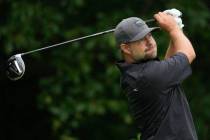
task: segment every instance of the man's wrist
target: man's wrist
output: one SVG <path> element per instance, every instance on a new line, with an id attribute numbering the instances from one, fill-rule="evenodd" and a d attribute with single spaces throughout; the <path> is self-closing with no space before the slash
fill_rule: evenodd
<path id="1" fill-rule="evenodd" d="M 183 30 L 179 28 L 175 28 L 169 31 L 169 36 L 170 34 L 171 38 L 175 37 L 183 33 L 182 31 Z"/>

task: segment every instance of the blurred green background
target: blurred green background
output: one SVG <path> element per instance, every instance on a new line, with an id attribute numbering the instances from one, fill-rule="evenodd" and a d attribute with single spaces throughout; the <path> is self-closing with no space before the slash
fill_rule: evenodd
<path id="1" fill-rule="evenodd" d="M 120 54 L 118 50 L 112 33 L 106 35 L 97 37 L 66 45 L 43 52 L 30 55 L 23 58 L 26 65 L 26 71 L 24 76 L 21 80 L 14 82 L 10 81 L 2 74 L 0 81 L 0 98 L 2 103 L 1 114 L 3 118 L 1 121 L 1 140 L 100 140 L 135 140 L 139 139 L 139 134 L 129 113 L 126 99 L 119 86 L 119 78 L 120 74 L 114 63 L 120 58 Z M 193 75 L 185 81 L 183 85 L 188 98 L 199 138 L 201 140 L 210 140 L 210 89 L 209 85 L 210 77 L 208 73 L 210 70 L 209 48 L 210 44 L 210 12 L 209 1 L 205 0 L 138 0 L 116 0 L 110 1 L 88 0 L 61 0 L 57 1 L 45 0 L 0 0 L 0 59 L 2 63 L 8 59 L 11 55 L 39 48 L 56 43 L 98 32 L 114 28 L 118 22 L 125 18 L 132 16 L 140 17 L 143 19 L 151 19 L 156 12 L 172 8 L 177 8 L 183 12 L 184 32 L 192 42 L 197 54 L 197 60 L 192 64 L 193 71 Z M 159 57 L 163 57 L 168 44 L 168 36 L 162 30 L 153 34 L 159 47 Z"/>

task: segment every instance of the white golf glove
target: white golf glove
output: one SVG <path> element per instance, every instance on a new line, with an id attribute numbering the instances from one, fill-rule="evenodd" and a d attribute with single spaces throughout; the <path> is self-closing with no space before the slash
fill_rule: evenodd
<path id="1" fill-rule="evenodd" d="M 174 17 L 174 18 L 176 22 L 180 28 L 181 30 L 184 26 L 184 24 L 182 22 L 182 18 L 181 20 L 182 13 L 178 10 L 174 8 L 173 9 L 165 10 L 164 13 L 168 14 Z"/>

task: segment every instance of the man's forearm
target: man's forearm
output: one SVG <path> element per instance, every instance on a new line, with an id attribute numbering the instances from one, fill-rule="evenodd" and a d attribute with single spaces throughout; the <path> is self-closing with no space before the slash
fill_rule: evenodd
<path id="1" fill-rule="evenodd" d="M 165 59 L 166 59 L 174 55 L 175 51 L 171 40 L 170 39 L 169 46 L 168 47 L 165 55 Z"/>
<path id="2" fill-rule="evenodd" d="M 168 32 L 171 39 L 171 44 L 169 47 L 165 56 L 167 58 L 177 53 L 177 52 L 181 52 L 185 54 L 187 57 L 190 63 L 194 60 L 196 56 L 193 48 L 191 43 L 188 39 L 184 34 L 180 28 L 177 24 L 174 18 L 175 17 L 173 17 L 162 12 L 158 12 L 158 13 L 154 15 L 154 17 L 157 21 L 161 28 L 167 32 Z"/>
<path id="3" fill-rule="evenodd" d="M 181 30 L 172 30 L 169 34 L 171 38 L 171 44 L 170 48 L 168 48 L 169 55 L 168 53 L 167 56 L 173 55 L 177 53 L 177 52 L 181 52 L 185 54 L 188 58 L 189 62 L 191 63 L 194 59 L 196 57 L 194 49 L 190 41 L 189 40 L 184 34 Z"/>

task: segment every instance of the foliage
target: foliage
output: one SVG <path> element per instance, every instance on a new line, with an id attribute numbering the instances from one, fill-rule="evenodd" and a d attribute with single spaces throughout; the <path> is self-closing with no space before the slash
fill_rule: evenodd
<path id="1" fill-rule="evenodd" d="M 125 96 L 121 91 L 119 85 L 119 72 L 114 63 L 121 57 L 112 34 L 102 36 L 67 45 L 65 47 L 52 49 L 47 52 L 37 53 L 24 58 L 26 63 L 26 73 L 24 78 L 16 83 L 21 82 L 21 86 L 28 85 L 31 87 L 37 87 L 35 91 L 31 90 L 30 94 L 38 93 L 36 97 L 38 108 L 47 112 L 49 121 L 50 131 L 45 135 L 51 135 L 57 140 L 80 140 L 89 139 L 93 140 L 118 139 L 124 140 L 131 139 L 140 139 L 128 110 Z M 13 54 L 28 51 L 56 43 L 109 29 L 114 28 L 116 24 L 124 18 L 131 16 L 137 16 L 146 19 L 152 18 L 153 14 L 158 11 L 175 7 L 183 12 L 184 31 L 193 43 L 197 53 L 197 60 L 192 66 L 194 71 L 193 76 L 187 80 L 184 85 L 190 104 L 199 137 L 199 139 L 206 140 L 210 139 L 209 111 L 210 103 L 210 97 L 208 83 L 210 76 L 206 74 L 210 69 L 207 49 L 210 39 L 208 22 L 210 18 L 209 7 L 206 6 L 207 2 L 195 0 L 188 1 L 180 1 L 146 0 L 138 1 L 136 0 L 123 2 L 118 0 L 111 1 L 81 0 L 68 0 L 52 1 L 46 0 L 40 1 L 24 0 L 0 1 L 0 23 L 1 27 L 0 34 L 1 52 L 3 56 L 8 57 Z M 163 32 L 159 32 L 154 34 L 158 44 L 160 57 L 164 56 L 168 42 L 168 36 Z M 19 126 L 14 126 L 17 130 Z"/>

